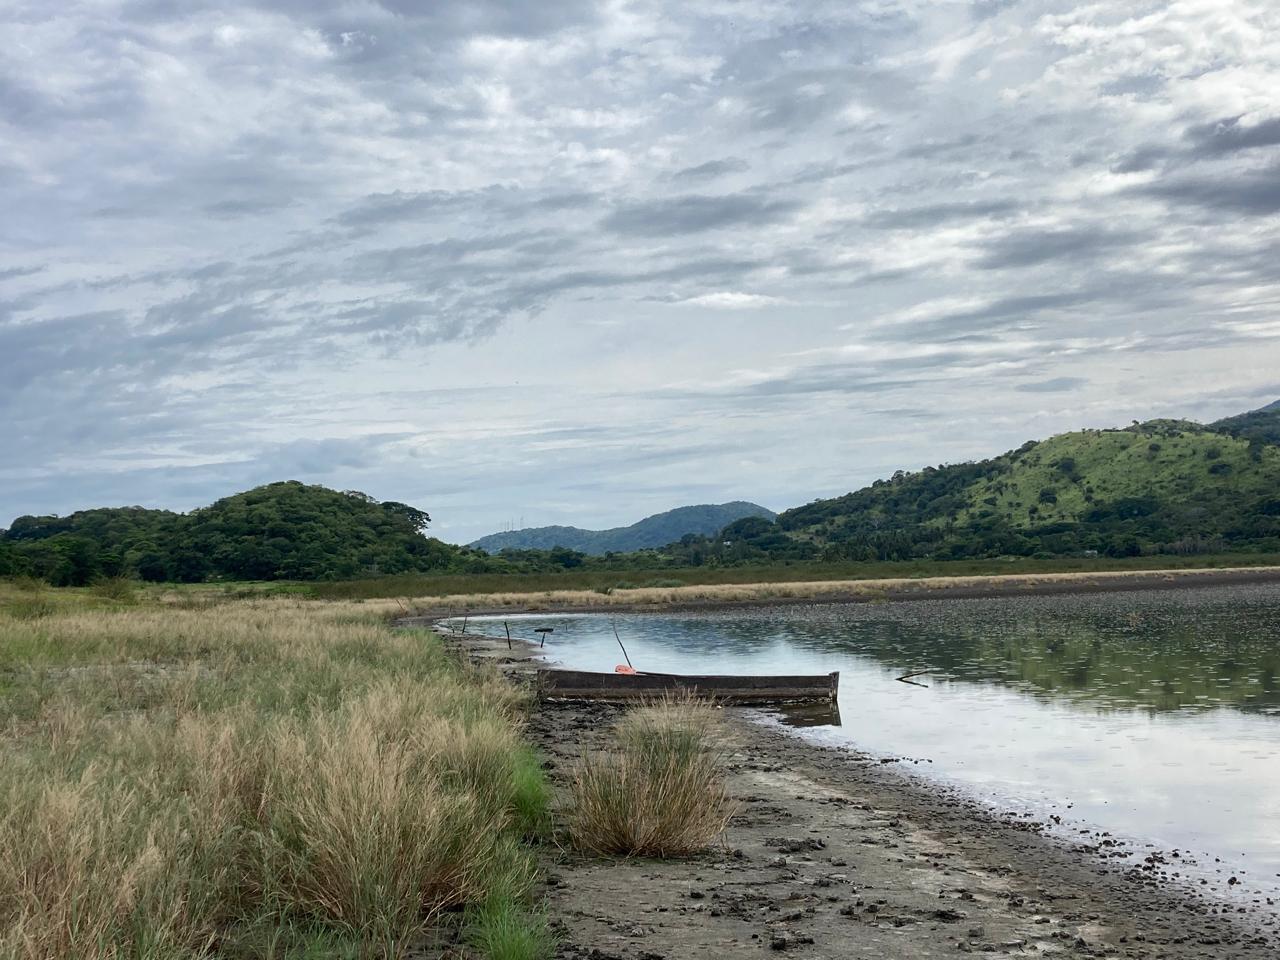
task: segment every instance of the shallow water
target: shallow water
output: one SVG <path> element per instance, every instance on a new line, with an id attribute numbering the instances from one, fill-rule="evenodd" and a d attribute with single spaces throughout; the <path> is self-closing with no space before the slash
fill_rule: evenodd
<path id="1" fill-rule="evenodd" d="M 1233 895 L 1275 897 L 1280 873 L 1280 585 L 1067 596 L 802 606 L 730 612 L 508 617 L 513 633 L 531 638 L 536 627 L 554 627 L 546 643 L 548 657 L 570 668 L 610 671 L 623 659 L 613 632 L 614 623 L 637 669 L 670 672 L 752 674 L 840 672 L 840 725 L 797 728 L 797 735 L 915 762 L 909 772 L 953 784 L 1006 810 L 1063 818 L 1059 832 L 1102 831 L 1182 854 L 1177 868 L 1218 886 L 1234 875 Z M 917 687 L 894 678 L 916 672 Z M 1188 854 L 1199 866 L 1185 871 Z M 499 623 L 484 631 L 502 634 Z"/>

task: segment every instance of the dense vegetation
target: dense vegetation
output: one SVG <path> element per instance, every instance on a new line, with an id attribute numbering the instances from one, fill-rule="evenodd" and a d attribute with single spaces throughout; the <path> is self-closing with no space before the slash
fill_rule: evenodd
<path id="1" fill-rule="evenodd" d="M 750 518 L 730 525 L 717 538 L 688 538 L 663 552 L 686 563 L 808 561 L 889 561 L 999 557 L 1184 555 L 1280 551 L 1280 446 L 1266 438 L 1280 435 L 1280 407 L 1273 407 L 1206 427 L 1189 421 L 1155 421 L 1115 430 L 1088 430 L 1031 442 L 994 459 L 900 473 L 855 492 L 785 511 L 772 523 Z"/>
<path id="2" fill-rule="evenodd" d="M 729 503 L 686 506 L 647 517 L 629 526 L 596 531 L 567 526 L 551 526 L 496 533 L 473 542 L 470 546 L 495 554 L 507 550 L 547 550 L 561 548 L 596 556 L 612 552 L 623 553 L 661 547 L 688 535 L 712 536 L 732 522 L 747 517 L 762 517 L 772 521 L 775 515 L 766 508 L 750 502 L 735 501 Z"/>
<path id="3" fill-rule="evenodd" d="M 196 582 L 211 579 L 248 580 L 318 580 L 416 572 L 455 572 L 487 568 L 485 555 L 424 536 L 429 515 L 403 503 L 378 501 L 359 492 L 340 492 L 290 481 L 270 484 L 228 497 L 186 515 L 137 507 L 92 509 L 65 516 L 22 516 L 0 538 L 0 573 L 26 573 L 59 585 L 82 585 L 99 576 L 129 575 L 152 581 Z"/>
<path id="4" fill-rule="evenodd" d="M 903 472 L 846 495 L 800 506 L 775 517 L 749 503 L 683 508 L 611 532 L 549 527 L 477 540 L 496 555 L 426 537 L 428 514 L 404 504 L 292 481 L 252 489 L 186 515 L 134 507 L 80 511 L 67 517 L 19 517 L 0 537 L 0 576 L 26 574 L 60 585 L 81 585 L 100 577 L 122 575 L 156 581 L 257 580 L 333 581 L 358 578 L 477 577 L 532 580 L 580 573 L 595 584 L 646 583 L 674 569 L 721 569 L 741 566 L 898 564 L 1003 558 L 1196 557 L 1280 553 L 1280 403 L 1209 425 L 1163 419 L 1114 430 L 1087 430 L 1035 441 L 993 459 Z M 546 533 L 538 547 L 503 546 L 496 538 Z M 653 546 L 621 549 L 635 535 Z M 737 515 L 721 525 L 725 510 Z"/>
<path id="5" fill-rule="evenodd" d="M 1280 444 L 1280 400 L 1263 408 L 1217 421 L 1211 425 L 1211 429 L 1256 443 Z"/>

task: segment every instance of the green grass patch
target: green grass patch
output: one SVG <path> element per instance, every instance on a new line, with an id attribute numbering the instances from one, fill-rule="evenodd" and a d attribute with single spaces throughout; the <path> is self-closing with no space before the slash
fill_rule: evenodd
<path id="1" fill-rule="evenodd" d="M 490 960 L 542 960 L 553 955 L 555 948 L 555 940 L 548 926 L 545 911 L 533 908 L 508 897 L 494 897 L 467 913 L 466 940 Z"/>

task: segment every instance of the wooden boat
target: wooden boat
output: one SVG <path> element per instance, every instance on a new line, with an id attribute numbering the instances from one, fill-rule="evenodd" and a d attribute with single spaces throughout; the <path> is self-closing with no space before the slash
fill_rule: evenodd
<path id="1" fill-rule="evenodd" d="M 774 676 L 686 675 L 642 672 L 630 673 L 602 673 L 557 669 L 538 669 L 537 676 L 539 696 L 545 699 L 625 700 L 660 696 L 675 692 L 687 692 L 730 704 L 758 704 L 820 701 L 835 702 L 838 691 L 839 672 L 822 675 Z"/>

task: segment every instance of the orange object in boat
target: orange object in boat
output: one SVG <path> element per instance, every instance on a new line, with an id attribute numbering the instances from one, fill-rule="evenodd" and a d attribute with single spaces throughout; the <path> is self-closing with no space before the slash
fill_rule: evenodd
<path id="1" fill-rule="evenodd" d="M 632 667 L 628 665 L 617 665 L 615 668 L 615 673 L 632 675 L 636 674 L 636 670 Z"/>

